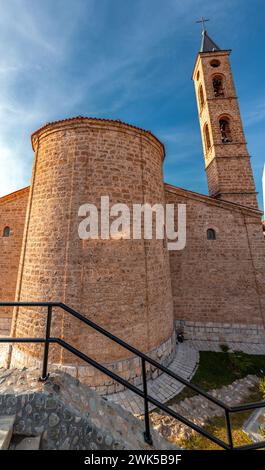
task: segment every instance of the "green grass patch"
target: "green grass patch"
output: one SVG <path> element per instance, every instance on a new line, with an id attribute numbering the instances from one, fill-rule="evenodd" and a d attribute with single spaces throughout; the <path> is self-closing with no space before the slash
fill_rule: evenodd
<path id="1" fill-rule="evenodd" d="M 200 354 L 200 361 L 199 366 L 191 382 L 192 383 L 197 385 L 205 391 L 222 387 L 230 384 L 236 380 L 244 377 L 250 374 L 256 375 L 260 377 L 264 376 L 265 368 L 265 356 L 261 355 L 249 355 L 242 352 L 236 352 L 232 353 L 228 352 L 207 352 L 202 351 Z M 196 395 L 197 394 L 186 386 L 181 393 L 167 403 L 171 405 L 179 402 L 188 397 Z"/>

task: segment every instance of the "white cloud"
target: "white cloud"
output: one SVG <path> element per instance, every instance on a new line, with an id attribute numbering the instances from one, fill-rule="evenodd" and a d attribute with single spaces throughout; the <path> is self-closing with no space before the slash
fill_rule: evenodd
<path id="1" fill-rule="evenodd" d="M 1 170 L 0 177 L 0 196 L 4 195 L 17 190 L 26 185 L 29 184 L 29 174 L 27 166 L 22 158 L 21 159 L 22 155 L 17 148 L 17 152 L 14 156 L 14 151 L 7 147 L 0 140 L 0 166 Z"/>

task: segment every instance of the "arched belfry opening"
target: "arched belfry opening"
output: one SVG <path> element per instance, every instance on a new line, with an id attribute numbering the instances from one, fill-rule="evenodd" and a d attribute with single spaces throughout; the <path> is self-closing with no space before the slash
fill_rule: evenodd
<path id="1" fill-rule="evenodd" d="M 232 141 L 232 135 L 231 130 L 230 119 L 227 117 L 223 117 L 219 119 L 219 123 L 221 135 L 221 139 L 222 143 L 231 143 Z"/>
<path id="2" fill-rule="evenodd" d="M 220 75 L 215 75 L 212 80 L 214 95 L 216 98 L 220 97 L 224 97 L 224 80 L 222 76 Z"/>

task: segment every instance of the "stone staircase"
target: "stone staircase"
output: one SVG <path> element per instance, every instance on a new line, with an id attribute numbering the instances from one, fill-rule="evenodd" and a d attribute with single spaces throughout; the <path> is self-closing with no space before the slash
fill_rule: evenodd
<path id="1" fill-rule="evenodd" d="M 13 434 L 13 429 L 16 417 L 15 415 L 11 416 L 0 416 L 0 451 L 3 450 L 40 450 L 41 436 L 32 437 L 24 436 L 17 436 Z"/>
<path id="2" fill-rule="evenodd" d="M 169 442 L 153 429 L 151 429 L 153 444 L 148 444 L 144 439 L 145 423 L 125 410 L 119 405 L 106 400 L 86 385 L 70 375 L 59 370 L 54 370 L 46 382 L 39 381 L 39 369 L 33 368 L 27 369 L 0 369 L 0 449 L 21 450 L 124 450 L 174 450 L 178 448 Z"/>

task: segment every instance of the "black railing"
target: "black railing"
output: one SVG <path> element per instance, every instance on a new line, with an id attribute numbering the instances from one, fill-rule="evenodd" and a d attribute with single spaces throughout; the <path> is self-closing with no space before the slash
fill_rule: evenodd
<path id="1" fill-rule="evenodd" d="M 57 344 L 70 352 L 123 386 L 142 398 L 144 402 L 144 409 L 145 427 L 144 438 L 147 443 L 152 445 L 152 437 L 150 429 L 149 403 L 181 422 L 210 440 L 224 449 L 229 450 L 242 450 L 259 449 L 265 447 L 265 441 L 250 444 L 238 447 L 234 447 L 230 415 L 239 412 L 257 409 L 265 407 L 265 401 L 256 403 L 243 404 L 235 406 L 229 406 L 201 389 L 197 386 L 191 383 L 145 354 L 136 349 L 63 303 L 57 302 L 0 302 L 0 307 L 47 307 L 47 313 L 46 330 L 44 338 L 16 338 L 10 337 L 0 338 L 0 343 L 35 343 L 44 344 L 44 351 L 42 369 L 41 381 L 46 381 L 49 376 L 48 370 L 49 348 L 50 344 Z M 53 309 L 55 307 L 63 310 L 95 330 L 126 349 L 141 359 L 142 367 L 143 390 L 135 386 L 128 381 L 108 369 L 60 338 L 51 337 L 51 329 Z M 158 369 L 210 401 L 224 410 L 228 442 L 226 442 L 216 437 L 205 429 L 199 426 L 154 398 L 148 394 L 148 386 L 146 370 L 146 363 Z"/>

